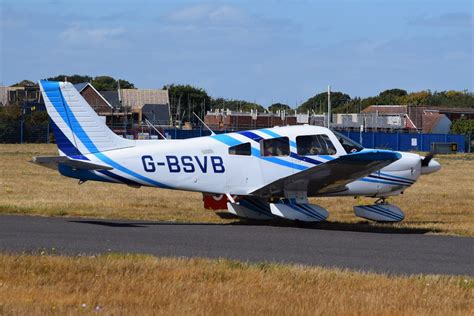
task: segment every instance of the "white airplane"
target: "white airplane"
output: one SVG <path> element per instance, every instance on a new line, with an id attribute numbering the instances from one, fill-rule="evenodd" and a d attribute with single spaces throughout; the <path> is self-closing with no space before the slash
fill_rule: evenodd
<path id="1" fill-rule="evenodd" d="M 384 150 L 365 149 L 348 138 L 324 127 L 304 125 L 279 127 L 221 134 L 182 140 L 131 140 L 122 138 L 111 131 L 70 82 L 39 81 L 39 84 L 47 110 L 53 125 L 59 156 L 49 157 L 34 157 L 33 162 L 58 170 L 64 176 L 78 179 L 80 184 L 88 180 L 126 184 L 135 187 L 145 186 L 225 195 L 228 199 L 227 207 L 229 212 L 242 217 L 254 219 L 271 219 L 277 217 L 293 220 L 309 222 L 325 221 L 329 214 L 323 207 L 308 203 L 308 197 L 332 196 L 365 196 L 379 199 L 372 205 L 354 206 L 355 215 L 372 221 L 397 222 L 404 219 L 404 213 L 396 206 L 385 202 L 388 196 L 398 195 L 415 183 L 420 176 L 438 171 L 441 165 L 430 155 L 425 158 L 417 154 Z"/>

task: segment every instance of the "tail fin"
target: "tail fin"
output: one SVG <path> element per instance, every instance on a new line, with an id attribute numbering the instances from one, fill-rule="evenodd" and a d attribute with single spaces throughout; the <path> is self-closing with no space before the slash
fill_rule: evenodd
<path id="1" fill-rule="evenodd" d="M 107 127 L 105 123 L 90 106 L 74 87 L 70 82 L 57 82 L 41 80 L 39 84 L 41 90 L 48 114 L 53 122 L 53 127 L 60 155 L 75 156 L 129 147 L 133 147 L 136 143 L 131 140 L 125 139 L 117 135 Z"/>

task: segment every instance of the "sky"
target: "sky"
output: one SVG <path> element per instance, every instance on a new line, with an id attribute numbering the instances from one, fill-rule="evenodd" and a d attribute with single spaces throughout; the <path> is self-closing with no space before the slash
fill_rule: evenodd
<path id="1" fill-rule="evenodd" d="M 0 85 L 10 85 L 24 79 L 37 80 L 61 74 L 108 75 L 133 82 L 137 88 L 161 88 L 166 84 L 188 84 L 205 89 L 211 96 L 252 101 L 267 106 L 276 102 L 286 103 L 293 107 L 331 85 L 332 90 L 348 93 L 352 97 L 365 97 L 375 95 L 386 89 L 401 88 L 410 91 L 474 90 L 474 64 L 473 60 L 474 26 L 473 20 L 474 0 L 452 0 L 389 0 L 315 1 L 305 0 L 179 1 L 175 0 L 137 1 L 0 0 Z"/>

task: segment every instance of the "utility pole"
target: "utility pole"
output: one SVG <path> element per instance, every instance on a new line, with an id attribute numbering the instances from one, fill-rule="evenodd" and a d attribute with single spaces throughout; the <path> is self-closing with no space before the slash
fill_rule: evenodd
<path id="1" fill-rule="evenodd" d="M 331 118 L 331 108 L 330 91 L 330 85 L 328 85 L 328 91 L 327 89 L 328 95 L 328 113 L 327 124 L 327 128 L 330 128 Z"/>

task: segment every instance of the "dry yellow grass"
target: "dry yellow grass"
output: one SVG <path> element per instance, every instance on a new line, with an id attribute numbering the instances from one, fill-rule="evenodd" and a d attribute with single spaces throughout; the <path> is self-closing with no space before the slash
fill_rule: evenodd
<path id="1" fill-rule="evenodd" d="M 375 315 L 472 315 L 474 311 L 474 279 L 469 277 L 433 276 L 391 277 L 376 274 L 352 272 L 341 270 L 267 264 L 248 264 L 226 260 L 182 259 L 157 258 L 148 256 L 118 254 L 98 257 L 70 257 L 15 255 L 0 255 L 0 314 L 66 314 L 91 313 L 97 310 L 107 314 L 179 314 L 229 314 L 233 315 L 248 314 Z"/>
<path id="2" fill-rule="evenodd" d="M 121 218 L 178 221 L 209 222 L 227 223 L 238 221 L 237 219 L 222 219 L 212 211 L 203 209 L 201 194 L 196 193 L 148 188 L 134 189 L 123 185 L 89 182 L 78 187 L 76 180 L 63 177 L 54 171 L 27 162 L 35 155 L 53 155 L 57 153 L 55 145 L 32 145 L 0 145 L 0 212 L 14 214 L 52 215 L 57 216 L 84 216 L 108 218 Z M 350 197 L 342 198 L 314 198 L 313 202 L 327 208 L 331 212 L 328 220 L 336 224 L 325 224 L 324 228 L 362 230 L 381 229 L 393 231 L 404 231 L 417 230 L 436 233 L 474 236 L 474 155 L 455 155 L 439 157 L 443 168 L 440 172 L 423 177 L 403 195 L 389 199 L 395 204 L 399 205 L 406 213 L 406 219 L 402 222 L 394 225 L 368 224 L 353 215 L 352 206 L 357 203 L 372 203 L 373 199 L 362 198 L 357 201 Z"/>
<path id="3" fill-rule="evenodd" d="M 93 217 L 147 219 L 178 221 L 204 221 L 223 222 L 213 212 L 203 209 L 202 194 L 144 187 L 137 189 L 123 185 L 95 182 L 91 181 L 78 186 L 77 180 L 63 177 L 56 171 L 33 164 L 29 162 L 33 156 L 46 155 L 57 155 L 56 145 L 0 145 L 0 212 L 9 213 L 60 216 L 88 216 Z"/>

